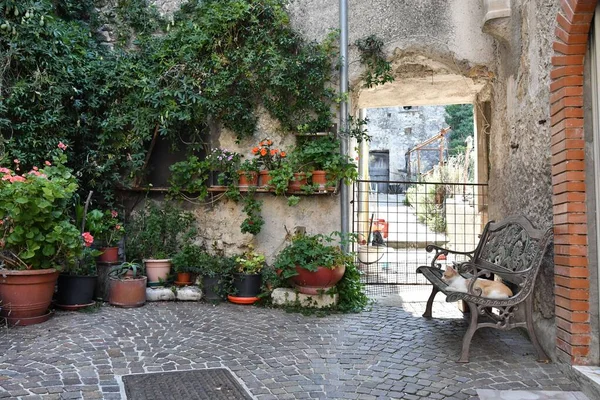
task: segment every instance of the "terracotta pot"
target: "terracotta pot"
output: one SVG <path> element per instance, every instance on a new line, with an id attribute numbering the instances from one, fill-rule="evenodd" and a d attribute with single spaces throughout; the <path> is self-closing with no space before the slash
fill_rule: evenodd
<path id="1" fill-rule="evenodd" d="M 345 265 L 341 265 L 333 269 L 329 269 L 324 267 L 318 267 L 317 271 L 312 272 L 298 266 L 296 268 L 298 275 L 291 278 L 292 283 L 296 286 L 300 293 L 315 295 L 325 292 L 334 287 L 342 278 L 345 272 Z"/>
<path id="2" fill-rule="evenodd" d="M 238 182 L 239 187 L 242 187 L 257 186 L 258 182 L 259 176 L 258 172 L 252 171 L 238 171 L 239 177 L 239 184 Z"/>
<path id="3" fill-rule="evenodd" d="M 146 291 L 147 277 L 143 276 L 135 279 L 122 279 L 110 278 L 110 286 L 109 303 L 112 305 L 125 308 L 139 307 L 144 305 L 146 300 Z"/>
<path id="4" fill-rule="evenodd" d="M 155 284 L 161 281 L 165 281 L 166 283 L 171 267 L 171 259 L 145 259 L 144 262 L 149 285 L 150 284 Z"/>
<path id="5" fill-rule="evenodd" d="M 178 272 L 177 274 L 177 278 L 175 282 L 176 286 L 181 286 L 190 285 L 192 282 L 192 274 L 188 272 Z"/>
<path id="6" fill-rule="evenodd" d="M 300 173 L 294 173 L 294 177 L 290 181 L 288 188 L 289 191 L 294 192 L 301 191 L 301 187 L 305 185 L 307 185 L 307 178 L 306 173 L 302 172 Z"/>
<path id="7" fill-rule="evenodd" d="M 327 180 L 326 175 L 326 171 L 322 170 L 316 170 L 312 172 L 311 180 L 312 184 L 318 185 L 318 190 L 322 190 L 326 189 Z"/>
<path id="8" fill-rule="evenodd" d="M 266 170 L 263 170 L 259 171 L 259 178 L 258 185 L 263 187 L 268 185 L 272 178 L 270 174 L 270 171 Z"/>
<path id="9" fill-rule="evenodd" d="M 101 248 L 102 253 L 97 259 L 98 262 L 109 263 L 114 263 L 118 262 L 118 252 L 119 248 L 117 247 L 104 247 L 106 248 Z"/>
<path id="10" fill-rule="evenodd" d="M 57 270 L 53 269 L 44 269 L 40 270 L 27 270 L 23 271 L 3 270 L 0 273 L 0 316 L 6 318 L 8 325 L 30 325 L 40 323 L 46 321 L 50 316 L 48 309 L 52 299 L 56 282 L 59 274 Z"/>

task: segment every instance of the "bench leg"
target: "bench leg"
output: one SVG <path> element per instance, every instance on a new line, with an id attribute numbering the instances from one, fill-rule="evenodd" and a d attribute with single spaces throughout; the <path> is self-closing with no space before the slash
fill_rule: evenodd
<path id="1" fill-rule="evenodd" d="M 426 309 L 423 315 L 422 316 L 426 318 L 432 318 L 432 305 L 435 297 L 439 290 L 437 287 L 433 286 L 431 295 L 430 296 L 427 302 Z"/>
<path id="2" fill-rule="evenodd" d="M 463 363 L 469 363 L 469 352 L 471 340 L 475 332 L 478 328 L 478 312 L 476 304 L 466 302 L 469 306 L 471 315 L 469 327 L 463 338 L 462 350 L 460 359 L 456 362 Z"/>
<path id="3" fill-rule="evenodd" d="M 525 307 L 526 321 L 528 333 L 532 343 L 533 344 L 537 354 L 537 362 L 548 362 L 550 361 L 548 357 L 542 348 L 538 340 L 534 329 L 533 318 L 533 293 L 525 300 Z"/>

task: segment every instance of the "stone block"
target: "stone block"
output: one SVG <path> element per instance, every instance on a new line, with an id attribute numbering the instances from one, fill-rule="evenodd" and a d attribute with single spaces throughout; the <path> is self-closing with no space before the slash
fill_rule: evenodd
<path id="1" fill-rule="evenodd" d="M 146 290 L 146 300 L 151 302 L 154 301 L 172 301 L 176 299 L 176 295 L 170 288 L 160 287 L 147 287 Z"/>
<path id="2" fill-rule="evenodd" d="M 292 289 L 286 288 L 278 288 L 273 291 L 272 296 L 273 303 L 276 305 L 292 305 L 299 304 L 304 307 L 313 308 L 324 308 L 333 306 L 337 304 L 339 299 L 338 294 L 331 295 L 327 294 L 317 295 L 310 295 L 298 293 Z"/>
<path id="3" fill-rule="evenodd" d="M 187 286 L 176 289 L 176 296 L 177 300 L 184 301 L 200 301 L 203 295 L 202 291 L 199 287 L 195 286 Z"/>

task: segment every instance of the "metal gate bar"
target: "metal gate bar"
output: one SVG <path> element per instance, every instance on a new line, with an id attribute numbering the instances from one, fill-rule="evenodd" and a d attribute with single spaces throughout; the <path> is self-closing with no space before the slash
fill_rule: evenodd
<path id="1" fill-rule="evenodd" d="M 431 182 L 387 181 L 374 180 L 358 180 L 353 187 L 352 205 L 353 209 L 352 229 L 360 240 L 353 246 L 365 285 L 423 285 L 429 282 L 416 272 L 417 267 L 431 262 L 433 254 L 426 252 L 425 245 L 434 244 L 460 251 L 470 251 L 474 249 L 487 218 L 487 184 Z M 448 263 L 464 261 L 450 256 L 444 262 Z M 381 187 L 388 187 L 388 193 L 382 193 L 377 190 Z"/>

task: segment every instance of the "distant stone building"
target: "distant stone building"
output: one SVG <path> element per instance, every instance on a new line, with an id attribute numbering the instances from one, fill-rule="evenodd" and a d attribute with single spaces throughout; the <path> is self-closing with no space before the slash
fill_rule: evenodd
<path id="1" fill-rule="evenodd" d="M 438 134 L 445 126 L 445 106 L 405 106 L 403 107 L 377 108 L 367 110 L 368 126 L 368 131 L 372 138 L 369 144 L 369 170 L 371 179 L 376 179 L 396 181 L 414 180 L 419 171 L 417 171 L 417 154 L 413 153 L 412 158 L 412 167 L 409 169 L 407 152 L 426 140 Z M 440 161 L 440 151 L 421 151 L 420 157 L 420 165 L 421 173 L 427 172 Z M 434 149 L 439 147 L 439 141 L 426 147 Z"/>

